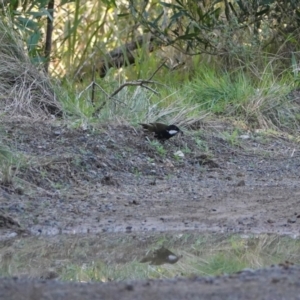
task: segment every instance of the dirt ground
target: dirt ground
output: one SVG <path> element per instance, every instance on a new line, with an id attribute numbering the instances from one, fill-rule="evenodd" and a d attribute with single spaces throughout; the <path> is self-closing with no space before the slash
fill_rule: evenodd
<path id="1" fill-rule="evenodd" d="M 128 126 L 108 126 L 84 130 L 69 128 L 63 124 L 51 122 L 32 122 L 21 120 L 2 122 L 2 143 L 21 154 L 14 185 L 0 187 L 0 213 L 20 222 L 21 228 L 7 217 L 0 219 L 1 240 L 16 236 L 38 235 L 115 233 L 138 236 L 145 233 L 176 232 L 255 233 L 274 233 L 299 237 L 300 213 L 300 191 L 299 182 L 300 159 L 299 144 L 289 139 L 287 135 L 273 135 L 262 132 L 237 132 L 227 123 L 213 122 L 202 125 L 199 131 L 184 129 L 184 135 L 177 136 L 163 144 L 163 149 L 148 142 L 140 129 Z M 77 284 L 9 279 L 0 279 L 0 299 L 84 299 L 94 299 L 96 295 L 112 299 L 154 299 L 199 299 L 199 295 L 207 299 L 300 299 L 300 268 L 287 266 L 214 278 L 179 279 L 141 282 L 96 284 Z"/>

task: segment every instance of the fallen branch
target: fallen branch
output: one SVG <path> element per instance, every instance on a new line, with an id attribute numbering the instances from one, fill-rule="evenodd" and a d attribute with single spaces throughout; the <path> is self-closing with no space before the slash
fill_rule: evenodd
<path id="1" fill-rule="evenodd" d="M 148 51 L 152 52 L 159 47 L 162 43 L 157 40 L 153 35 L 142 35 L 135 38 L 135 40 L 125 44 L 105 54 L 105 56 L 95 63 L 95 70 L 101 78 L 105 77 L 107 73 L 110 68 L 119 68 L 130 65 L 135 64 L 136 58 L 135 50 L 142 48 L 146 44 Z M 75 73 L 74 77 L 80 80 L 83 78 L 91 68 L 88 61 L 79 67 Z"/>
<path id="2" fill-rule="evenodd" d="M 140 80 L 126 82 L 116 89 L 112 94 L 108 96 L 108 99 L 118 100 L 113 97 L 118 94 L 124 87 L 129 86 L 140 86 L 149 90 L 155 94 L 158 95 L 159 93 L 153 89 L 146 85 L 147 84 L 161 84 L 157 82 L 152 80 L 151 80 L 159 70 L 165 63 L 165 59 L 161 64 L 149 78 L 148 80 L 138 79 Z M 106 105 L 107 101 L 104 101 L 100 107 L 95 110 L 95 115 L 99 113 L 105 105 Z M 93 82 L 93 83 L 89 85 L 90 86 L 88 87 L 97 85 L 106 95 L 108 95 L 97 83 Z"/>

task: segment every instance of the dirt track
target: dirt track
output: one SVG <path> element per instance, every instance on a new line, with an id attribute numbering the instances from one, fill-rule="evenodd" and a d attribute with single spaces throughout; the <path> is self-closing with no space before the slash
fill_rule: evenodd
<path id="1" fill-rule="evenodd" d="M 300 213 L 300 189 L 299 184 L 300 164 L 299 145 L 282 136 L 274 138 L 260 134 L 252 134 L 247 139 L 238 138 L 230 142 L 222 136 L 222 132 L 232 130 L 225 125 L 215 124 L 199 133 L 185 131 L 184 137 L 176 137 L 165 144 L 166 154 L 161 154 L 145 141 L 142 133 L 131 127 L 101 128 L 96 131 L 70 130 L 59 125 L 6 122 L 4 142 L 31 159 L 29 166 L 21 167 L 18 174 L 20 188 L 3 188 L 0 194 L 1 209 L 14 218 L 18 218 L 23 226 L 33 234 L 50 235 L 61 233 L 87 233 L 114 232 L 137 235 L 141 232 L 166 232 L 170 231 L 268 233 L 288 234 L 297 237 L 299 233 Z M 279 292 L 289 281 L 289 296 L 296 290 L 300 293 L 299 268 L 277 271 L 260 271 L 230 278 L 214 279 L 215 286 L 202 280 L 178 280 L 176 287 L 185 286 L 196 292 L 190 298 L 196 297 L 198 288 L 205 284 L 209 299 L 223 299 L 221 292 L 236 291 L 236 299 L 282 299 Z M 137 300 L 144 293 L 157 291 L 159 299 L 166 299 L 174 287 L 174 283 L 161 281 L 146 287 L 139 283 L 134 284 L 134 291 L 126 291 L 123 284 L 109 284 L 103 291 L 122 292 L 122 296 Z M 19 299 L 15 291 L 16 298 L 6 298 L 15 281 L 0 281 L 6 293 L 4 299 Z M 266 289 L 266 298 L 255 297 L 258 287 Z M 37 289 L 49 290 L 56 283 L 39 284 Z M 57 283 L 63 296 L 70 285 Z M 2 237 L 8 237 L 12 230 L 3 226 Z M 184 158 L 174 157 L 174 151 L 183 150 Z M 94 286 L 94 292 L 101 290 L 103 285 Z M 272 281 L 275 275 L 281 277 Z M 173 293 L 169 299 L 176 299 Z M 28 291 L 33 287 L 29 284 Z"/>
<path id="2" fill-rule="evenodd" d="M 292 267 L 286 268 L 280 267 L 254 271 L 245 271 L 238 274 L 213 278 L 178 279 L 168 280 L 152 280 L 139 282 L 95 284 L 77 284 L 46 281 L 37 281 L 33 282 L 21 280 L 0 280 L 0 298 L 13 300 L 22 299 L 56 300 L 69 299 L 77 300 L 86 299 L 110 299 L 114 300 L 123 299 L 138 299 L 142 300 L 161 299 L 171 300 L 176 299 L 244 299 L 242 300 L 254 299 L 258 300 L 263 299 L 275 300 L 284 299 L 300 299 L 300 268 Z"/>

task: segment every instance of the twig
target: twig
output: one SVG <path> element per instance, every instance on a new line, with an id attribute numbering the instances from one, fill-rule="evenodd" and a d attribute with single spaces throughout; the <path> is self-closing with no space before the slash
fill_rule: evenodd
<path id="1" fill-rule="evenodd" d="M 109 98 L 110 97 L 108 93 L 98 84 L 96 82 L 94 83 L 105 95 Z"/>
<path id="2" fill-rule="evenodd" d="M 92 74 L 92 91 L 91 100 L 94 107 L 94 105 L 95 89 L 95 65 L 93 65 Z"/>
<path id="3" fill-rule="evenodd" d="M 143 84 L 148 84 L 152 83 L 153 84 L 157 84 L 157 82 L 149 80 L 138 80 L 136 81 L 132 81 L 126 82 L 123 84 L 110 95 L 109 98 L 111 98 L 115 96 L 117 94 L 126 86 L 141 86 L 145 88 L 147 88 L 153 92 L 153 93 L 158 94 L 160 94 L 154 90 L 148 87 Z"/>
<path id="4" fill-rule="evenodd" d="M 164 65 L 167 60 L 168 59 L 165 59 L 152 75 L 153 76 L 149 76 L 151 77 L 147 80 L 151 80 L 156 74 Z"/>
<path id="5" fill-rule="evenodd" d="M 293 157 L 295 152 L 295 147 L 292 152 L 291 157 Z"/>
<path id="6" fill-rule="evenodd" d="M 158 95 L 160 94 L 155 90 L 146 85 L 147 84 L 160 84 L 159 82 L 153 81 L 152 80 L 152 79 L 156 74 L 163 66 L 165 64 L 166 60 L 164 60 L 155 71 L 149 78 L 148 80 L 138 79 L 140 80 L 126 82 L 117 88 L 112 94 L 108 95 L 98 84 L 93 81 L 93 83 L 92 88 L 96 85 L 103 91 L 110 100 L 119 101 L 119 102 L 124 104 L 124 103 L 113 97 L 118 94 L 124 87 L 129 86 L 140 86 L 149 90 L 155 94 Z M 108 101 L 104 101 L 101 105 L 100 107 L 95 110 L 94 115 L 98 114 L 106 104 L 107 102 Z"/>
<path id="7" fill-rule="evenodd" d="M 93 82 L 91 83 L 82 91 L 78 94 L 78 98 L 80 98 L 83 93 L 90 88 L 93 84 Z"/>

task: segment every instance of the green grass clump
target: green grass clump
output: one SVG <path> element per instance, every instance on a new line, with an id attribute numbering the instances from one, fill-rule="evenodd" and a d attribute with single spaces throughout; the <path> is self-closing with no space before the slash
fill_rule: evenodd
<path id="1" fill-rule="evenodd" d="M 213 113 L 215 116 L 219 116 L 241 120 L 252 128 L 274 128 L 282 130 L 293 130 L 299 128 L 299 120 L 300 106 L 289 97 L 289 93 L 295 88 L 295 82 L 291 75 L 288 71 L 280 76 L 275 77 L 271 66 L 266 67 L 259 75 L 254 76 L 242 70 L 237 70 L 231 73 L 207 66 L 203 66 L 198 72 L 194 79 L 183 87 L 183 92 L 194 104 L 198 104 L 200 109 Z"/>
<path id="2" fill-rule="evenodd" d="M 12 151 L 7 147 L 4 145 L 0 145 L 0 183 L 5 186 L 11 186 L 17 173 L 19 167 L 21 163 L 21 157 Z"/>
<path id="3" fill-rule="evenodd" d="M 131 86 L 127 81 L 119 85 L 102 82 L 96 84 L 94 98 L 92 96 L 92 85 L 87 83 L 78 85 L 74 88 L 71 82 L 65 81 L 64 86 L 67 92 L 60 90 L 60 97 L 65 114 L 70 124 L 76 127 L 86 127 L 98 123 L 125 124 L 131 124 L 136 125 L 141 122 L 153 122 L 158 121 L 168 123 L 175 123 L 179 125 L 190 125 L 202 119 L 206 116 L 206 112 L 198 110 L 198 105 L 189 102 L 176 91 L 161 85 L 153 85 L 149 89 L 139 86 Z M 128 83 L 128 84 L 112 97 L 110 97 L 119 87 Z"/>

